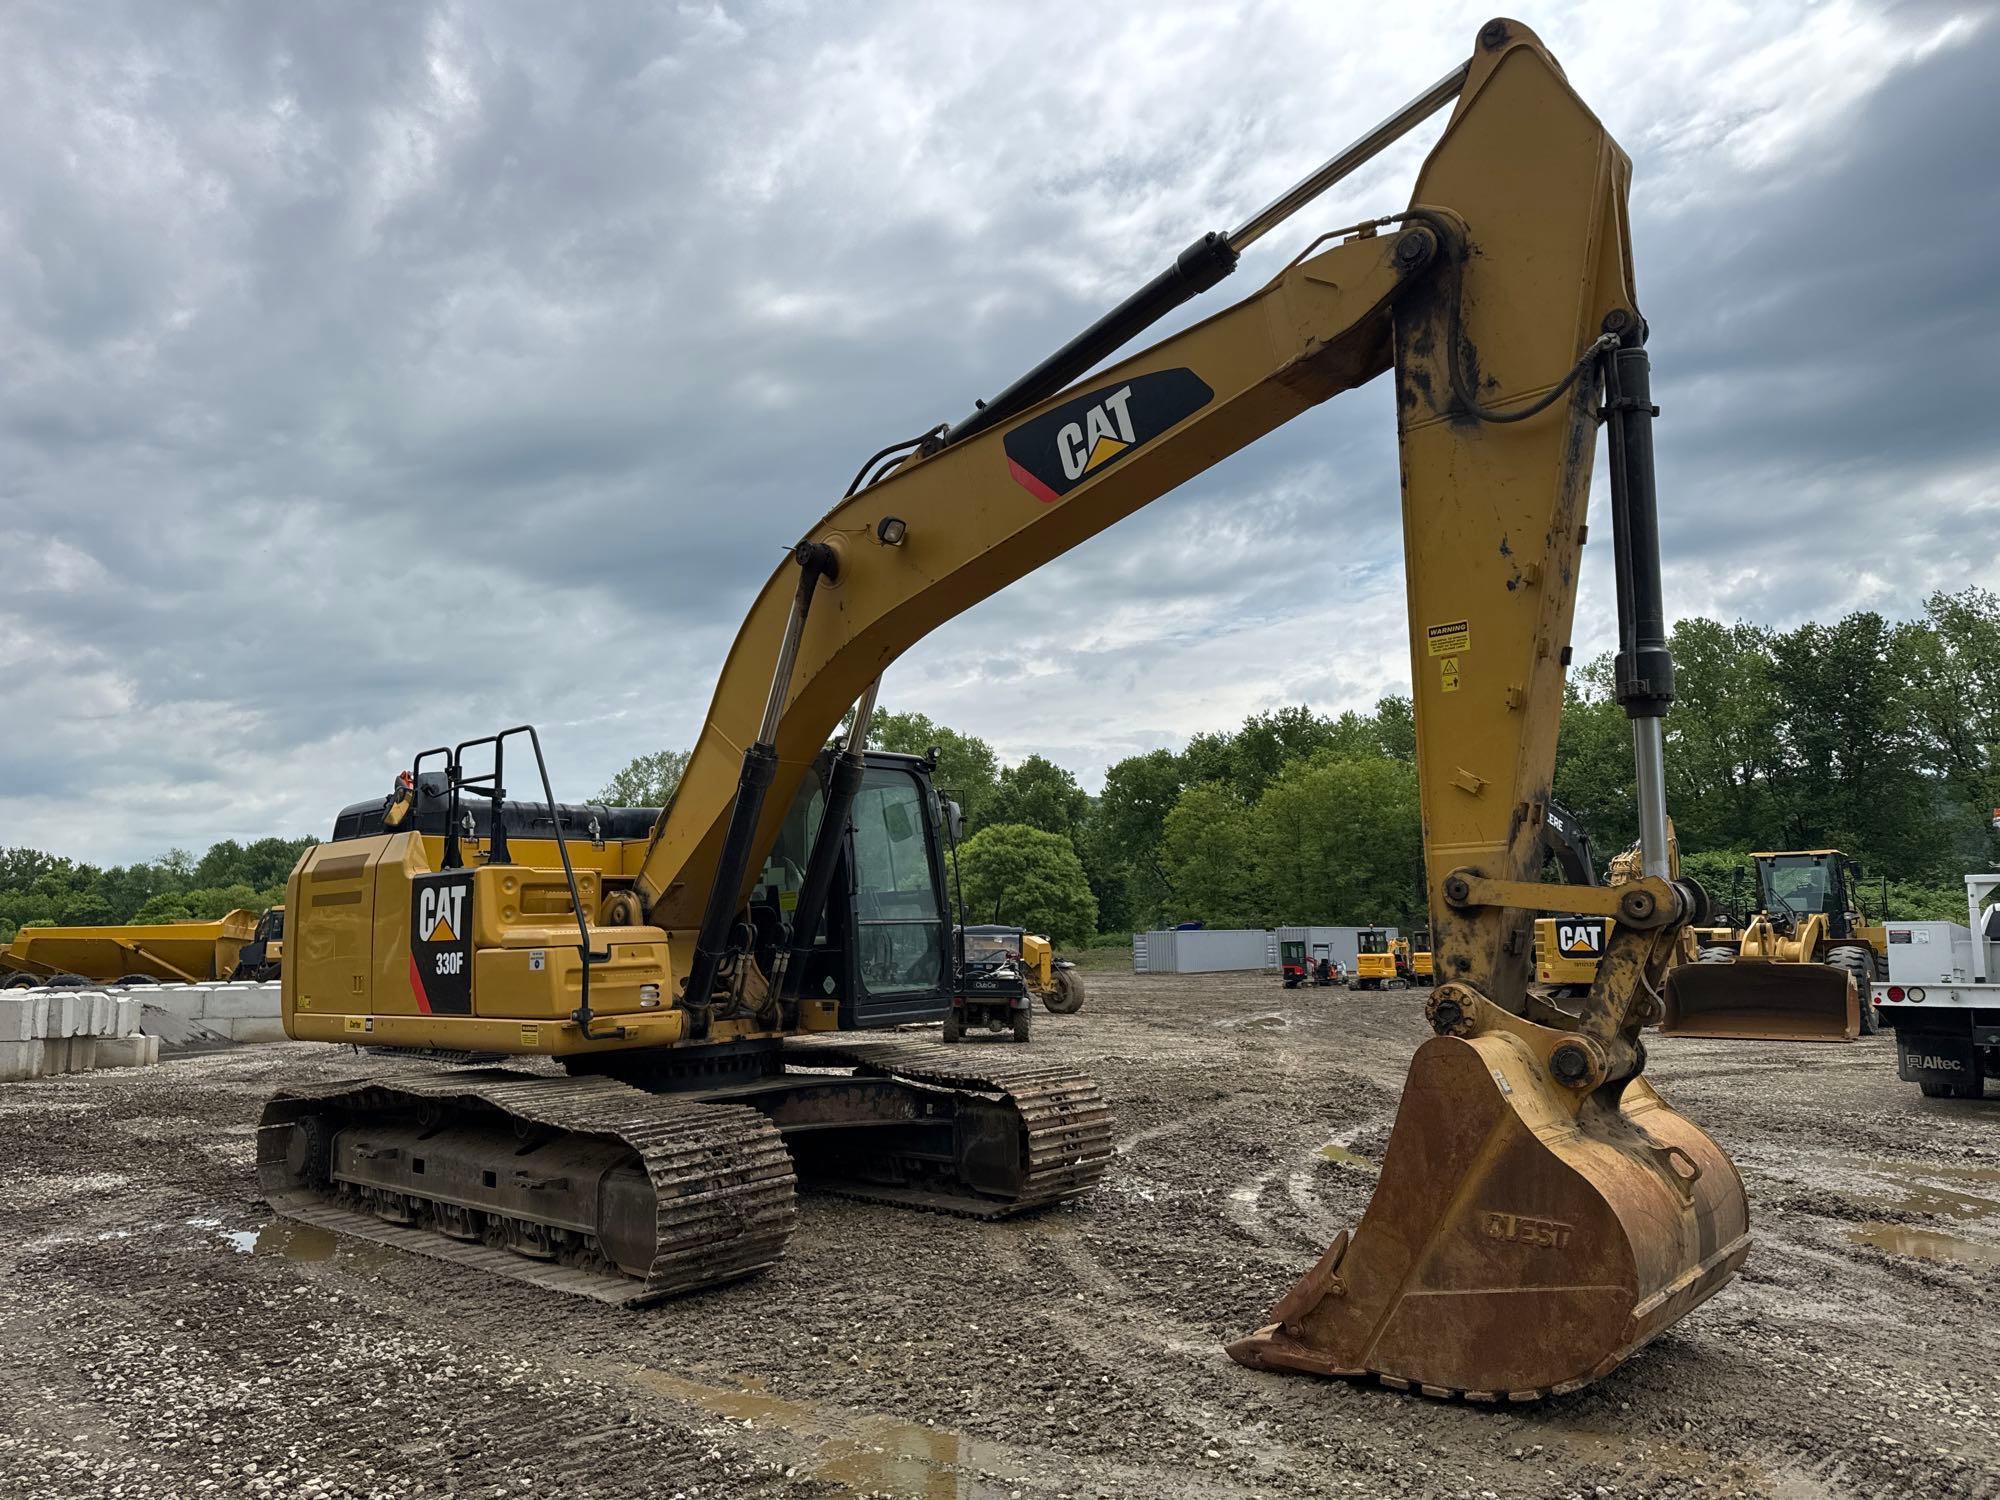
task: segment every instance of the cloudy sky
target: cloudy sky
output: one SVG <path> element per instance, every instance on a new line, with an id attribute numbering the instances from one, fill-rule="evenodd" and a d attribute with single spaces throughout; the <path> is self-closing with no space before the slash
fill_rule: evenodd
<path id="1" fill-rule="evenodd" d="M 963 412 L 1155 271 L 1200 230 L 1227 228 L 1466 55 L 1489 3 L 1153 5 L 177 4 L 12 0 L 0 22 L 0 580 L 0 841 L 112 861 L 233 837 L 324 831 L 339 804 L 379 792 L 416 749 L 528 719 L 541 725 L 561 793 L 588 795 L 633 753 L 690 741 L 739 616 L 774 563 L 876 447 Z M 1999 171 L 2000 21 L 1984 4 L 1543 4 L 1527 16 L 1636 161 L 1635 241 L 1654 350 L 1670 607 L 1781 624 L 1862 606 L 1909 614 L 1931 588 L 2000 587 Z M 1045 752 L 1094 785 L 1108 762 L 1287 702 L 1357 708 L 1407 683 L 1393 435 L 1385 381 L 1309 415 L 939 632 L 888 674 L 883 699 L 988 737 L 1007 760 Z M 1433 128 L 1403 144 L 1259 246 L 1189 317 L 1251 291 L 1320 229 L 1400 207 Z M 1609 549 L 1589 549 L 1578 654 L 1608 644 Z"/>

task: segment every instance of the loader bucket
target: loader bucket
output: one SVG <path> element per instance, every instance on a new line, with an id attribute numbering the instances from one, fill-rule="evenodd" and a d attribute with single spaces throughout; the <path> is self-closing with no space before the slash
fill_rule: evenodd
<path id="1" fill-rule="evenodd" d="M 1229 1346 L 1230 1356 L 1249 1367 L 1353 1377 L 1373 1376 L 1394 1387 L 1479 1400 L 1530 1400 L 1575 1388 L 1606 1373 L 1725 1284 L 1748 1254 L 1747 1205 L 1739 1176 L 1723 1151 L 1638 1078 L 1579 1098 L 1549 1080 L 1523 1042 L 1504 1033 L 1430 1039 L 1413 1061 L 1375 1195 L 1351 1241 L 1345 1232 L 1273 1309 L 1271 1324 Z"/>
<path id="2" fill-rule="evenodd" d="M 1665 989 L 1665 1011 L 1657 1030 L 1662 1034 L 1709 1038 L 1839 1042 L 1856 1040 L 1860 1033 L 1859 995 L 1848 973 L 1821 963 L 1728 962 L 1683 964 L 1670 972 Z"/>

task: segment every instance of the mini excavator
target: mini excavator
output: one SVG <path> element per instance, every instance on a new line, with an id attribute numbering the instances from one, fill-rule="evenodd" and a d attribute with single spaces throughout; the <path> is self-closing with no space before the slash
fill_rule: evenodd
<path id="1" fill-rule="evenodd" d="M 1230 1354 L 1264 1370 L 1365 1377 L 1434 1395 L 1526 1401 L 1600 1377 L 1725 1284 L 1749 1250 L 1744 1189 L 1727 1155 L 1647 1084 L 1641 1029 L 1660 1018 L 1664 967 L 1706 898 L 1668 869 L 1661 721 L 1674 693 L 1660 585 L 1646 325 L 1636 300 L 1626 212 L 1630 163 L 1531 31 L 1499 19 L 1480 30 L 1471 58 L 1234 232 L 1205 234 L 1115 310 L 961 421 L 881 451 L 762 588 L 731 648 L 685 777 L 663 811 L 558 806 L 531 729 L 426 752 L 385 802 L 351 809 L 291 877 L 283 1018 L 293 1038 L 515 1058 L 514 1068 L 382 1066 L 362 1080 L 298 1087 L 271 1100 L 259 1131 L 259 1180 L 279 1213 L 583 1294 L 633 1303 L 746 1275 L 782 1253 L 800 1177 L 899 1204 L 999 1216 L 1085 1193 L 1111 1159 L 1111 1118 L 1094 1082 L 1057 1065 L 962 1062 L 978 1050 L 865 1033 L 941 1013 L 949 988 L 938 830 L 953 818 L 921 759 L 867 753 L 866 729 L 882 671 L 936 627 L 1328 398 L 1393 372 L 1424 839 L 1436 983 L 1372 1202 Z M 1597 426 L 1606 430 L 1618 622 L 1615 693 L 1633 723 L 1643 872 L 1618 888 L 1538 882 Z M 1265 287 L 1106 368 L 1133 336 L 1231 273 L 1242 250 L 1447 104 L 1453 110 L 1404 211 L 1313 238 Z M 1549 912 L 1616 918 L 1587 995 L 1559 1010 L 1529 990 L 1532 920 Z M 533 753 L 542 800 L 506 798 L 507 746 Z"/>

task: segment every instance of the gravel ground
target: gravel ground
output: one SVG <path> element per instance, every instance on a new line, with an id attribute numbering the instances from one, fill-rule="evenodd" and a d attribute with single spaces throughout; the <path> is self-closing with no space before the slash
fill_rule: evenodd
<path id="1" fill-rule="evenodd" d="M 1273 977 L 1092 975 L 1090 1006 L 1076 1017 L 1037 1016 L 1035 1048 L 1094 1070 L 1118 1111 L 1121 1157 L 1090 1200 L 1009 1224 L 983 1224 L 809 1196 L 785 1264 L 750 1283 L 634 1313 L 274 1223 L 254 1195 L 251 1133 L 262 1095 L 277 1083 L 369 1067 L 341 1049 L 288 1044 L 0 1089 L 0 1493 L 60 1496 L 534 1494 L 590 1495 L 1281 1496 L 1338 1494 L 1620 1496 L 2000 1495 L 2000 1393 L 1991 1362 L 2000 1297 L 2000 1103 L 1931 1102 L 1895 1079 L 1892 1037 L 1841 1047 L 1654 1040 L 1651 1078 L 1733 1154 L 1749 1186 L 1757 1245 L 1741 1278 L 1603 1382 L 1532 1408 L 1480 1408 L 1238 1368 L 1221 1353 L 1365 1205 L 1409 1056 L 1424 1034 L 1417 996 L 1282 990 Z"/>

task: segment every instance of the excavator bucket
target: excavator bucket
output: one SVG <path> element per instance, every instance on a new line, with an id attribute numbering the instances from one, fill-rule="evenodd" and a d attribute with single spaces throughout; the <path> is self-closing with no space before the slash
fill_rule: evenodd
<path id="1" fill-rule="evenodd" d="M 1725 1284 L 1748 1253 L 1747 1206 L 1740 1179 L 1725 1153 L 1638 1078 L 1578 1097 L 1553 1082 L 1521 1040 L 1502 1032 L 1465 1039 L 1445 1035 L 1426 1042 L 1413 1061 L 1375 1195 L 1351 1240 L 1344 1230 L 1315 1266 L 1273 1307 L 1271 1324 L 1228 1347 L 1237 1362 L 1260 1368 L 1378 1379 L 1394 1387 L 1485 1401 L 1530 1400 L 1575 1388 L 1606 1373 Z"/>
<path id="2" fill-rule="evenodd" d="M 1838 1042 L 1855 1040 L 1860 1035 L 1860 996 L 1847 972 L 1824 964 L 1739 960 L 1681 965 L 1670 972 L 1665 989 L 1665 1012 L 1658 1028 L 1661 1034 L 1708 1038 Z"/>

